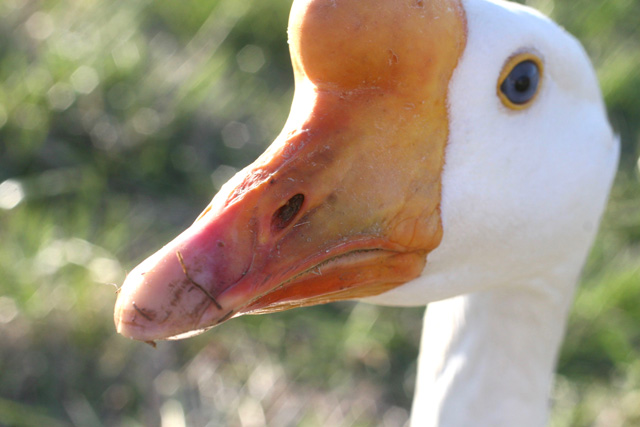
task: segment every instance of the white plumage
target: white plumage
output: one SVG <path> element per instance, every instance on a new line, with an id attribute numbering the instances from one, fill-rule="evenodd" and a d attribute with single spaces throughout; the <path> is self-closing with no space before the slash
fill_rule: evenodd
<path id="1" fill-rule="evenodd" d="M 462 0 L 467 42 L 447 87 L 448 134 L 442 171 L 439 209 L 443 241 L 427 254 L 426 266 L 416 279 L 365 300 L 379 305 L 429 305 L 425 321 L 412 419 L 412 426 L 541 426 L 547 420 L 554 367 L 578 276 L 597 230 L 617 164 L 620 146 L 608 123 L 594 71 L 580 44 L 554 23 L 534 10 L 504 1 Z M 332 198 L 311 202 L 313 193 L 307 186 L 314 174 L 290 177 L 287 164 L 316 143 L 313 138 L 324 130 L 311 125 L 327 111 L 314 112 L 322 95 L 337 89 L 314 76 L 340 75 L 333 65 L 318 68 L 314 50 L 303 50 L 296 68 L 302 109 L 291 113 L 287 138 L 280 138 L 257 163 L 237 176 L 191 228 L 131 273 L 120 294 L 115 317 L 119 332 L 136 339 L 154 340 L 206 329 L 237 314 L 339 299 L 344 287 L 332 289 L 322 301 L 304 287 L 286 293 L 291 283 L 318 284 L 309 255 L 303 255 L 309 236 L 300 247 L 302 261 L 290 261 L 279 250 L 302 233 L 315 237 L 315 211 L 334 208 Z M 525 53 L 541 63 L 539 90 L 531 102 L 522 108 L 510 108 L 499 97 L 501 74 L 511 59 Z M 319 241 L 326 258 L 313 258 L 326 276 L 354 263 L 365 265 L 377 256 L 404 255 L 401 250 L 366 246 L 347 252 L 341 249 L 355 235 L 357 244 L 364 232 L 339 229 L 337 245 Z M 299 0 L 300 17 L 293 27 L 303 35 L 294 41 L 304 47 L 305 31 L 318 31 L 314 23 L 307 25 L 308 9 L 319 16 L 342 3 Z M 314 169 L 322 160 L 332 167 L 333 157 L 317 157 L 317 153 L 332 153 L 330 145 L 309 153 Z M 269 206 L 272 185 L 289 180 L 281 198 Z M 379 239 L 388 223 L 382 221 L 366 231 Z M 366 101 L 395 96 L 375 87 L 365 89 L 381 93 Z M 390 49 L 390 68 L 405 60 Z M 339 208 L 329 217 L 339 222 L 348 208 Z M 265 209 L 237 227 L 235 219 Z M 355 89 L 338 94 L 345 99 L 361 96 Z M 270 166 L 284 151 L 287 157 L 282 166 Z M 351 128 L 340 124 L 331 141 Z M 440 8 L 447 1 L 417 2 L 419 8 L 430 2 Z M 176 323 L 163 323 L 177 312 L 182 313 Z M 393 177 L 399 181 L 404 165 L 398 165 Z M 301 71 L 312 65 L 309 81 Z M 271 235 L 259 224 L 270 222 Z M 306 137 L 294 151 L 286 149 Z M 239 285 L 255 277 L 245 290 Z M 271 278 L 284 271 L 279 283 Z M 392 72 L 384 59 L 384 74 Z M 257 272 L 258 263 L 270 274 Z M 195 320 L 187 319 L 190 313 L 198 314 Z M 233 204 L 248 203 L 240 210 Z M 412 43 L 431 43 L 417 38 Z M 304 127 L 294 127 L 309 118 Z"/>
<path id="2" fill-rule="evenodd" d="M 549 396 L 556 359 L 576 283 L 599 223 L 620 154 L 617 140 L 609 126 L 594 71 L 581 46 L 573 37 L 533 9 L 502 1 L 465 0 L 469 35 L 467 47 L 450 83 L 451 134 L 445 158 L 442 203 L 444 235 L 441 245 L 429 255 L 423 277 L 375 298 L 372 302 L 406 304 L 427 303 L 451 296 L 455 298 L 428 304 L 420 355 L 417 390 L 412 413 L 412 426 L 543 426 L 550 410 Z M 513 112 L 503 106 L 495 93 L 495 80 L 508 56 L 523 50 L 533 50 L 543 58 L 545 69 L 541 92 L 530 109 Z"/>

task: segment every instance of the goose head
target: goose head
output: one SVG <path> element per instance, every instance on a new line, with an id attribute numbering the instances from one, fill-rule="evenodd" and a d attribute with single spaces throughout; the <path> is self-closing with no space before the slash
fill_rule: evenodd
<path id="1" fill-rule="evenodd" d="M 240 314 L 269 312 L 345 299 L 363 299 L 380 304 L 419 305 L 492 287 L 510 286 L 557 269 L 579 270 L 593 238 L 609 191 L 618 156 L 618 144 L 608 124 L 595 74 L 580 44 L 551 21 L 529 8 L 505 2 L 482 0 L 370 0 L 294 0 L 289 23 L 289 39 L 296 86 L 291 112 L 283 130 L 266 152 L 227 183 L 191 227 L 135 268 L 127 277 L 117 299 L 114 318 L 119 333 L 144 341 L 184 337 L 201 332 Z"/>

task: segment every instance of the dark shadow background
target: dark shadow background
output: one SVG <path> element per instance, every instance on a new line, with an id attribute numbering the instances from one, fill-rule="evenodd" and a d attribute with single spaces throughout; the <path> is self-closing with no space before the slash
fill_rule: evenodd
<path id="1" fill-rule="evenodd" d="M 178 2 L 139 0 L 1 0 L 0 5 L 0 425 L 151 426 L 403 426 L 409 415 L 423 310 L 390 308 L 343 303 L 264 316 L 240 318 L 198 337 L 180 342 L 160 343 L 157 349 L 115 335 L 112 318 L 116 286 L 133 266 L 189 225 L 233 172 L 251 162 L 277 134 L 286 118 L 293 91 L 285 29 L 291 1 L 185 0 Z M 636 0 L 534 1 L 526 2 L 550 14 L 582 40 L 596 65 L 612 120 L 623 141 L 621 167 L 602 229 L 585 271 L 561 357 L 554 399 L 554 426 L 611 426 L 640 424 L 640 197 L 637 165 L 640 131 L 640 3 Z"/>

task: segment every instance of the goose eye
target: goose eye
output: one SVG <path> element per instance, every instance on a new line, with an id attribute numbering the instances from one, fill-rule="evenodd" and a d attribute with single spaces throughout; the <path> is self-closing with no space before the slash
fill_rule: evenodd
<path id="1" fill-rule="evenodd" d="M 504 105 L 513 110 L 520 110 L 528 107 L 532 102 L 539 91 L 542 74 L 542 63 L 540 59 L 534 55 L 530 54 L 520 54 L 511 58 L 504 67 L 498 82 L 498 94 Z"/>

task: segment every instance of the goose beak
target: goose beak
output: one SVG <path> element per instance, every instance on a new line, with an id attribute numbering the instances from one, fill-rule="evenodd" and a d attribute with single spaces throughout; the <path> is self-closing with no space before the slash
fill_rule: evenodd
<path id="1" fill-rule="evenodd" d="M 282 133 L 261 157 L 226 184 L 192 226 L 129 273 L 118 295 L 114 315 L 117 331 L 127 337 L 144 341 L 179 338 L 198 333 L 241 314 L 271 312 L 295 307 L 380 294 L 419 276 L 425 266 L 427 254 L 438 245 L 443 235 L 439 210 L 444 150 L 448 138 L 447 85 L 466 42 L 465 18 L 459 1 L 445 0 L 389 2 L 385 0 L 295 0 L 290 18 L 289 33 L 296 88 L 292 111 Z"/>

